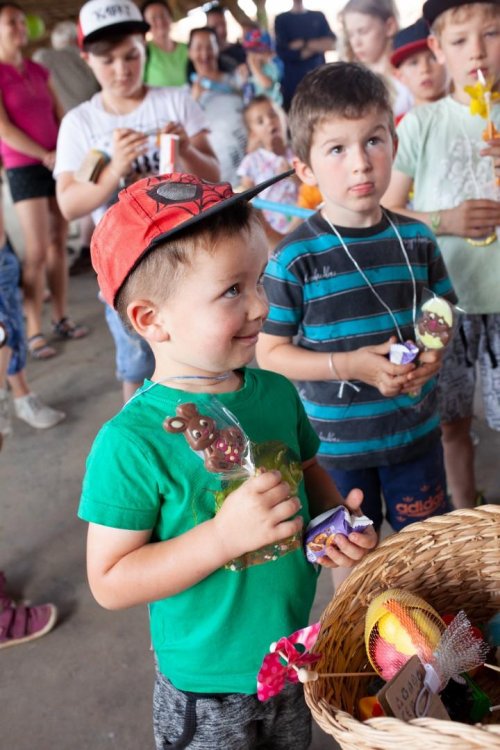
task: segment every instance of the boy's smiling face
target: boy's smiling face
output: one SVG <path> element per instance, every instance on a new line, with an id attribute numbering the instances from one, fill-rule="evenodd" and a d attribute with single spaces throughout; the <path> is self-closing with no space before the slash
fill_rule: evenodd
<path id="1" fill-rule="evenodd" d="M 250 363 L 254 356 L 257 340 L 268 312 L 268 304 L 263 285 L 263 275 L 268 256 L 268 246 L 264 232 L 255 218 L 248 229 L 220 239 L 213 252 L 200 248 L 195 251 L 191 264 L 182 269 L 174 291 L 163 305 L 158 307 L 158 319 L 166 338 L 159 344 L 152 343 L 156 360 L 155 379 L 173 375 L 212 375 L 239 368 Z"/>
<path id="2" fill-rule="evenodd" d="M 317 186 L 324 197 L 326 215 L 333 223 L 348 227 L 367 227 L 376 224 L 381 219 L 380 199 L 385 192 L 389 184 L 394 153 L 394 143 L 390 126 L 390 114 L 374 106 L 360 118 L 350 119 L 336 115 L 325 118 L 316 126 L 310 151 L 309 166 L 295 159 L 294 165 L 301 180 L 307 184 Z"/>
<path id="3" fill-rule="evenodd" d="M 477 3 L 469 6 L 466 12 L 453 15 L 449 11 L 438 37 L 432 34 L 429 38 L 429 45 L 439 62 L 446 65 L 455 88 L 454 97 L 463 103 L 469 103 L 469 96 L 464 91 L 465 86 L 474 85 L 478 80 L 478 69 L 482 72 L 486 80 L 496 83 L 500 76 L 500 10 L 492 14 L 489 4 Z"/>

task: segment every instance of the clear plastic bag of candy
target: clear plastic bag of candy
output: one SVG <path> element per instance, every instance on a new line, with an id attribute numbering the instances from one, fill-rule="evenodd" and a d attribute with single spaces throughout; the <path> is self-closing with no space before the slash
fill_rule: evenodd
<path id="1" fill-rule="evenodd" d="M 168 415 L 162 425 L 167 432 L 179 435 L 179 439 L 184 438 L 190 447 L 203 461 L 208 472 L 216 474 L 222 479 L 229 480 L 255 475 L 255 466 L 250 441 L 235 416 L 218 398 L 214 397 L 201 404 L 197 404 L 188 401 L 177 404 L 175 415 Z"/>

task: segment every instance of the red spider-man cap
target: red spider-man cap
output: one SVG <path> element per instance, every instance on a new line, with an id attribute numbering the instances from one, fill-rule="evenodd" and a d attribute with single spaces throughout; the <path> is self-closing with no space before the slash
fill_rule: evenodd
<path id="1" fill-rule="evenodd" d="M 94 231 L 91 242 L 91 257 L 102 295 L 108 304 L 114 306 L 118 293 L 129 275 L 151 250 L 175 234 L 240 201 L 249 200 L 261 191 L 278 181 L 293 174 L 295 170 L 288 170 L 244 192 L 234 193 L 229 183 L 210 183 L 190 174 L 176 173 L 145 178 L 120 191 L 117 203 L 110 207 Z"/>

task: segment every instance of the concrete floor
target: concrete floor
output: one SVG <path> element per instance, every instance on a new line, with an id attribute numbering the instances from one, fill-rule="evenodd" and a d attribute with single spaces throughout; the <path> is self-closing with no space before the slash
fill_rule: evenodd
<path id="1" fill-rule="evenodd" d="M 105 612 L 94 602 L 87 587 L 84 568 L 85 526 L 75 517 L 86 455 L 100 425 L 120 408 L 120 392 L 113 375 L 113 345 L 104 323 L 102 307 L 97 301 L 94 275 L 90 273 L 71 279 L 71 312 L 75 319 L 92 326 L 92 335 L 80 342 L 56 343 L 61 355 L 46 362 L 29 362 L 28 373 L 32 388 L 49 403 L 68 412 L 66 421 L 52 430 L 38 432 L 15 420 L 13 437 L 7 440 L 0 456 L 0 569 L 5 571 L 13 594 L 36 602 L 53 601 L 59 607 L 60 619 L 56 629 L 48 636 L 33 643 L 2 651 L 0 679 L 0 725 L 1 747 L 23 750 L 84 750 L 147 750 L 153 747 L 150 714 L 153 668 L 149 647 L 146 609 L 142 607 L 123 612 Z M 478 462 L 480 485 L 491 500 L 499 502 L 498 460 L 500 437 L 478 419 Z M 331 597 L 330 577 L 326 574 L 321 580 L 313 614 L 315 620 Z M 336 747 L 332 739 L 316 728 L 311 750 L 324 750 Z M 50 327 L 46 310 L 46 331 Z"/>

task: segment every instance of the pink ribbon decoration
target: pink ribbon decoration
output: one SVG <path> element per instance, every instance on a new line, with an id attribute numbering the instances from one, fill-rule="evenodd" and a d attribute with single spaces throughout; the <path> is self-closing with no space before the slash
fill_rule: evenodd
<path id="1" fill-rule="evenodd" d="M 257 677 L 257 696 L 260 701 L 265 701 L 281 692 L 285 685 L 287 680 L 292 683 L 297 683 L 299 679 L 299 669 L 314 664 L 321 658 L 318 654 L 310 653 L 310 649 L 314 646 L 320 629 L 320 623 L 316 623 L 305 628 L 296 631 L 288 637 L 281 638 L 277 643 L 271 644 L 270 653 L 266 654 Z M 295 647 L 300 643 L 306 651 L 300 651 Z"/>

